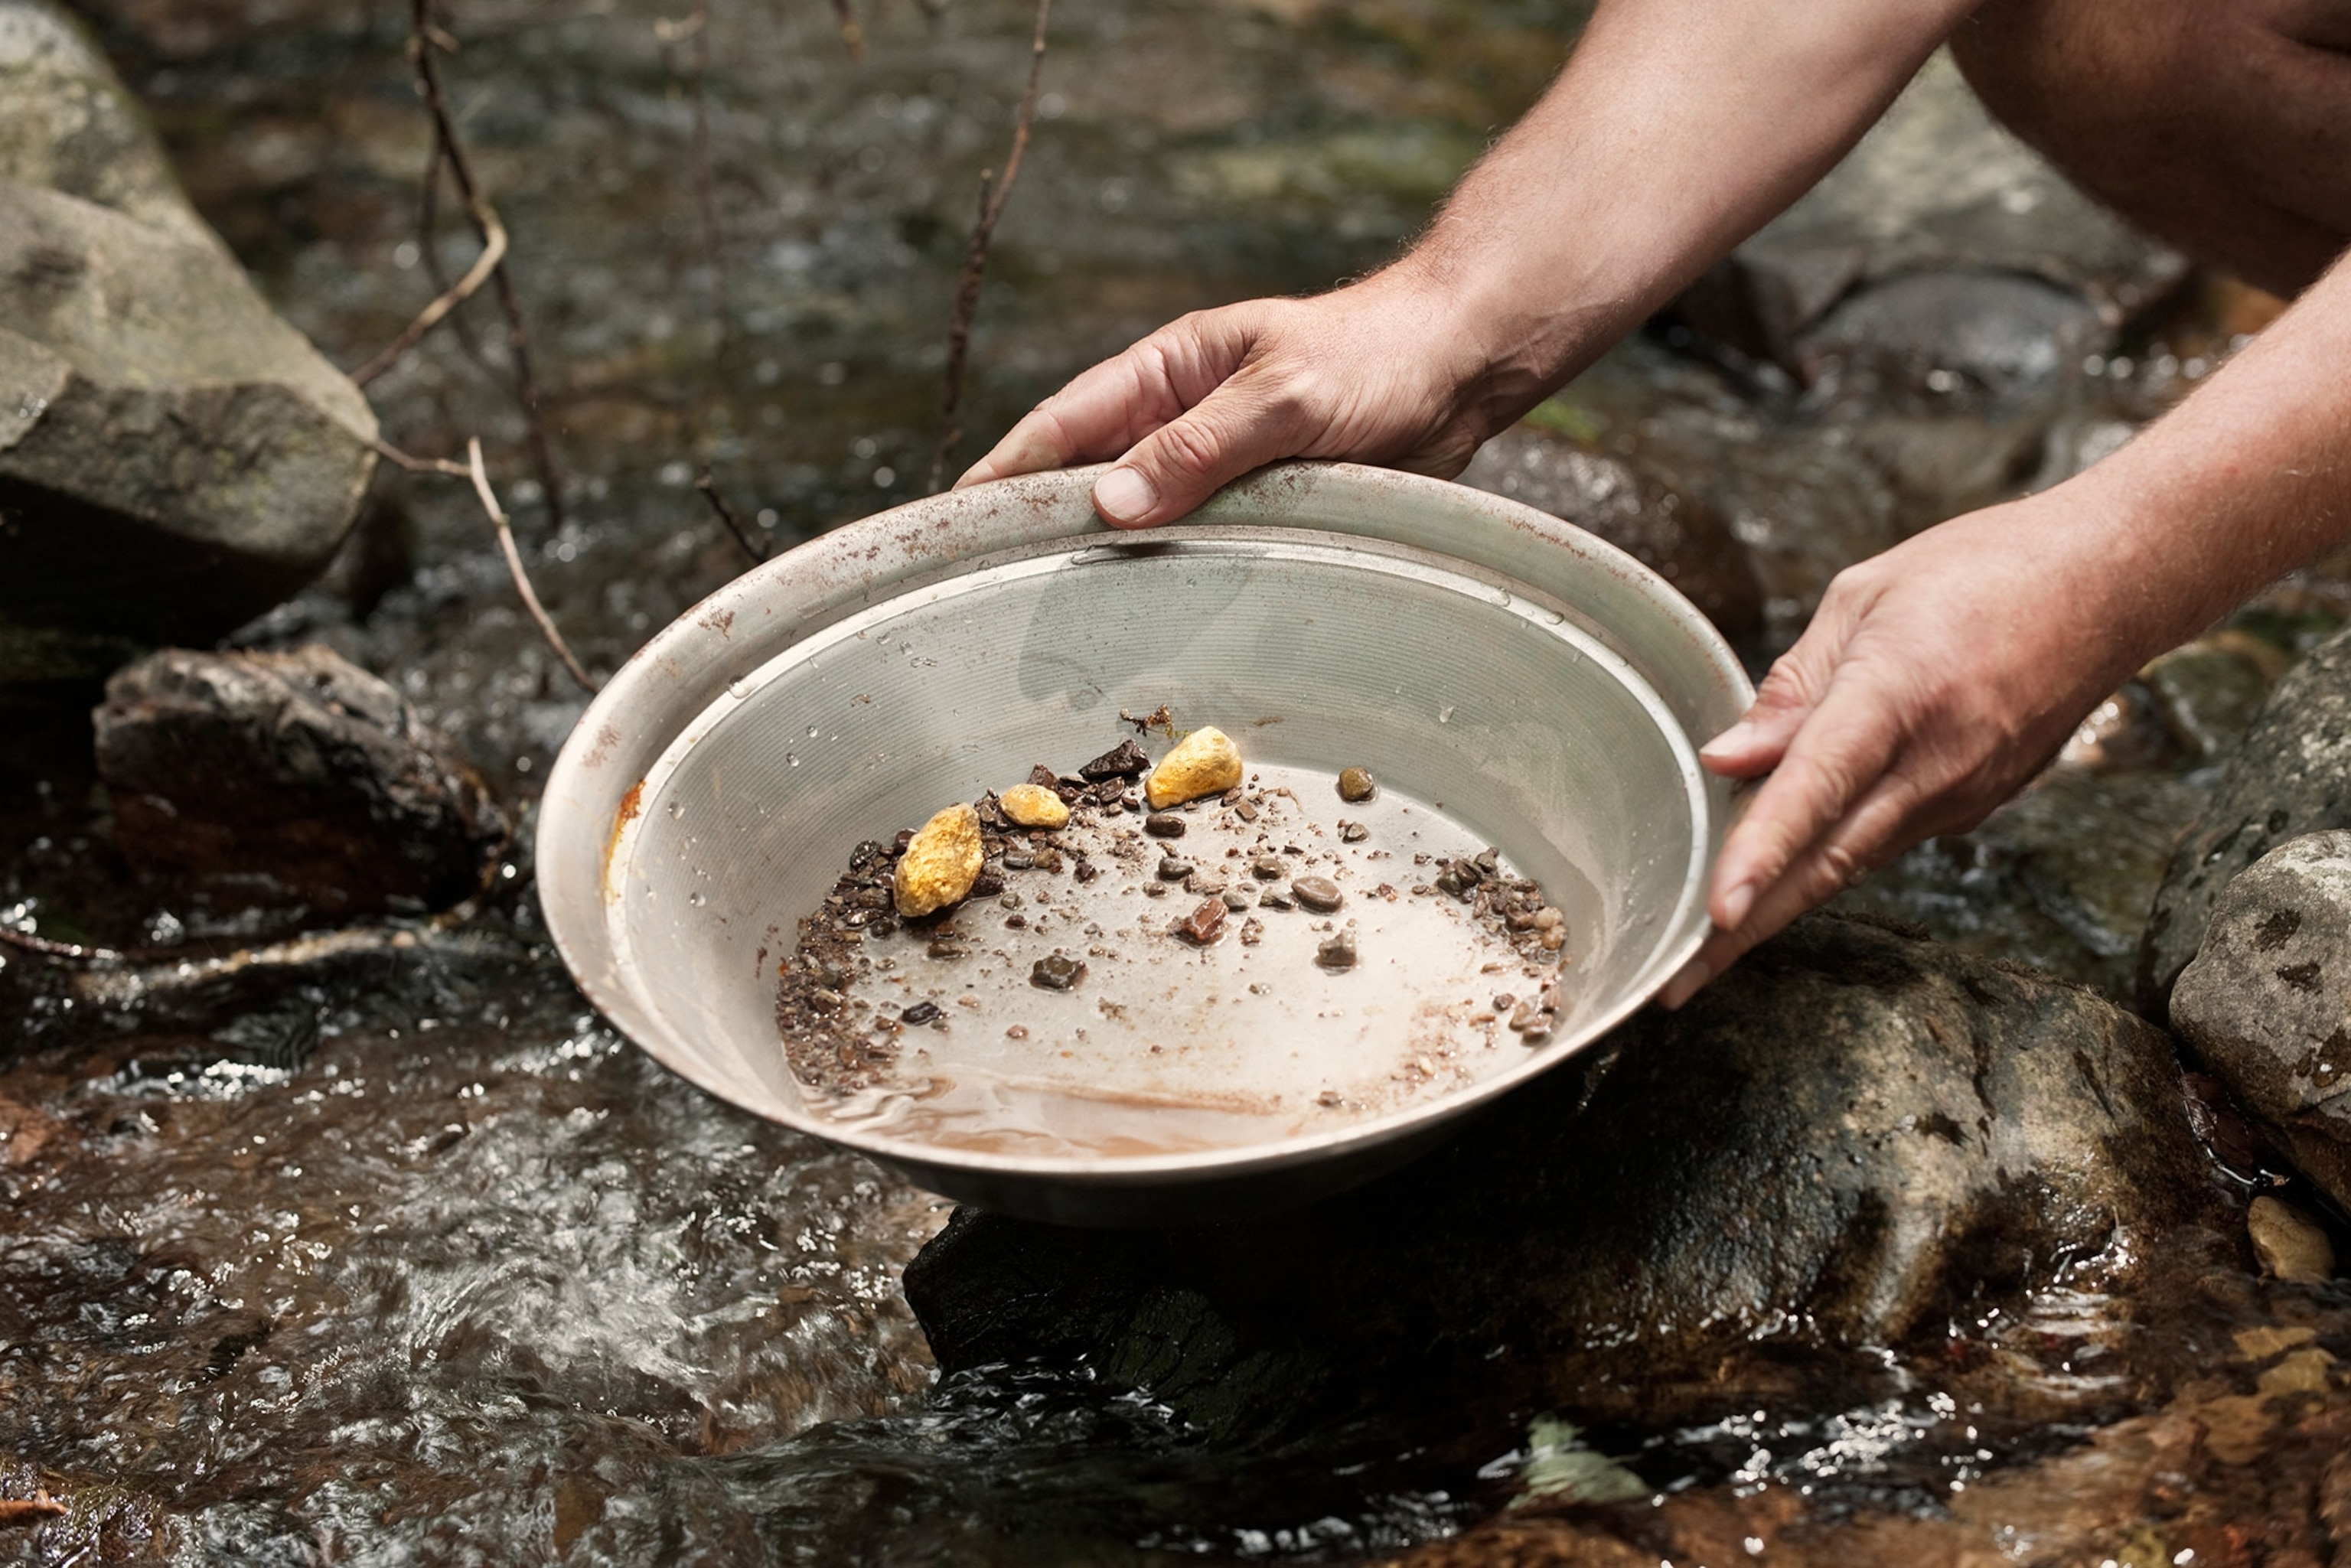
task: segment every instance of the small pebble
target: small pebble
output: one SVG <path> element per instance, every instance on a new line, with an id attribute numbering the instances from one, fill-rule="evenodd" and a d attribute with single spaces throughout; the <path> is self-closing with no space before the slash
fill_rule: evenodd
<path id="1" fill-rule="evenodd" d="M 957 958 L 967 956 L 968 950 L 957 942 L 943 938 L 932 940 L 926 950 L 928 956 L 935 958 Z"/>
<path id="2" fill-rule="evenodd" d="M 1077 882 L 1082 884 L 1092 883 L 1101 874 L 1100 868 L 1090 860 L 1080 858 L 1075 862 L 1072 874 Z"/>
<path id="3" fill-rule="evenodd" d="M 1004 893 L 1004 883 L 1000 875 L 994 872 L 984 871 L 975 881 L 969 895 L 974 898 L 994 897 Z"/>
<path id="4" fill-rule="evenodd" d="M 1269 887 L 1261 894 L 1259 901 L 1261 906 L 1270 909 L 1286 911 L 1295 907 L 1290 891 L 1279 887 Z"/>
<path id="5" fill-rule="evenodd" d="M 1057 951 L 1036 961 L 1032 967 L 1031 983 L 1039 988 L 1058 990 L 1068 990 L 1082 980 L 1086 973 L 1086 964 Z"/>
<path id="6" fill-rule="evenodd" d="M 1177 934 L 1195 944 L 1204 946 L 1213 942 L 1221 932 L 1227 915 L 1226 906 L 1220 899 L 1209 898 L 1202 901 L 1176 928 Z"/>
<path id="7" fill-rule="evenodd" d="M 1252 917 L 1244 922 L 1239 932 L 1239 940 L 1245 946 L 1255 946 L 1259 944 L 1263 938 L 1264 927 L 1262 922 Z"/>
<path id="8" fill-rule="evenodd" d="M 1155 811 L 1146 816 L 1144 823 L 1145 831 L 1155 837 L 1168 839 L 1181 838 L 1186 833 L 1186 825 L 1181 819 L 1165 812 Z"/>
<path id="9" fill-rule="evenodd" d="M 1343 841 L 1350 843 L 1358 843 L 1369 839 L 1369 829 L 1361 822 L 1342 822 L 1340 829 L 1340 835 Z"/>
<path id="10" fill-rule="evenodd" d="M 1351 803 L 1370 800 L 1375 791 L 1374 781 L 1367 770 L 1359 767 L 1348 767 L 1339 773 L 1337 782 L 1338 791 L 1342 799 Z"/>
<path id="11" fill-rule="evenodd" d="M 911 1027 L 928 1023 L 938 1018 L 941 1010 L 935 1002 L 926 999 L 909 1006 L 903 1009 L 900 1016 L 902 1022 Z"/>
<path id="12" fill-rule="evenodd" d="M 1171 856 L 1165 856 L 1158 864 L 1156 874 L 1162 881 L 1181 882 L 1192 875 L 1194 869 L 1189 863 Z"/>
<path id="13" fill-rule="evenodd" d="M 1222 902 L 1228 910 L 1238 912 L 1252 906 L 1254 900 L 1248 891 L 1228 888 L 1221 893 Z"/>
<path id="14" fill-rule="evenodd" d="M 1237 748 L 1229 737 L 1215 727 L 1204 727 L 1188 734 L 1152 771 L 1145 781 L 1146 799 L 1155 810 L 1210 795 L 1219 796 L 1242 782 L 1243 767 Z"/>
<path id="15" fill-rule="evenodd" d="M 1341 931 L 1318 945 L 1315 961 L 1321 967 L 1334 970 L 1351 969 L 1356 963 L 1358 956 L 1353 931 Z"/>
<path id="16" fill-rule="evenodd" d="M 1343 895 L 1336 883 L 1328 878 L 1318 876 L 1303 876 L 1293 880 L 1291 889 L 1299 903 L 1310 910 L 1319 913 L 1328 913 L 1337 910 L 1343 903 Z"/>
<path id="17" fill-rule="evenodd" d="M 1031 860 L 1035 868 L 1049 873 L 1059 873 L 1063 869 L 1064 862 L 1061 852 L 1055 847 L 1048 845 L 1031 850 Z"/>
<path id="18" fill-rule="evenodd" d="M 1030 870 L 1036 862 L 1031 851 L 1013 849 L 1005 852 L 1002 863 L 1007 870 Z"/>
<path id="19" fill-rule="evenodd" d="M 1234 807 L 1236 813 L 1244 822 L 1254 822 L 1259 815 L 1259 809 L 1255 804 L 1244 799 Z"/>
<path id="20" fill-rule="evenodd" d="M 1008 1028 L 1006 1031 L 1007 1038 L 1018 1040 L 1029 1039 L 1029 1031 L 1023 1026 L 1016 1024 Z"/>
<path id="21" fill-rule="evenodd" d="M 968 804 L 956 804 L 935 813 L 918 832 L 904 834 L 905 848 L 893 874 L 893 898 L 899 914 L 910 917 L 929 915 L 967 896 L 985 863 L 977 811 Z"/>
<path id="22" fill-rule="evenodd" d="M 1280 880 L 1285 873 L 1286 868 L 1279 857 L 1271 853 L 1260 853 L 1251 862 L 1250 870 L 1252 874 L 1261 880 Z"/>
<path id="23" fill-rule="evenodd" d="M 1102 781 L 1137 777 L 1149 769 L 1149 757 L 1133 738 L 1121 741 L 1119 746 L 1081 766 L 1079 771 L 1081 777 L 1091 781 Z"/>
<path id="24" fill-rule="evenodd" d="M 1509 1019 L 1509 1027 L 1531 1040 L 1542 1038 L 1551 1031 L 1554 1019 L 1552 1010 L 1540 1005 L 1539 999 L 1531 998 L 1517 1004 Z"/>
<path id="25" fill-rule="evenodd" d="M 1511 993 L 1498 993 L 1492 999 L 1492 1007 L 1497 1013 L 1508 1014 L 1516 1004 L 1517 999 Z"/>
<path id="26" fill-rule="evenodd" d="M 1144 885 L 1143 890 L 1146 896 L 1157 898 L 1165 896 L 1171 884 L 1155 882 Z"/>

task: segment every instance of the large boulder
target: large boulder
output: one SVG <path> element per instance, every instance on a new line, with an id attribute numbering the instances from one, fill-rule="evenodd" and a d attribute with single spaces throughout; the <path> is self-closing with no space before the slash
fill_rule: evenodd
<path id="1" fill-rule="evenodd" d="M 2199 952 L 2179 977 L 2171 997 L 2172 1025 L 2246 1108 L 2277 1128 L 2294 1164 L 2338 1203 L 2351 1207 L 2351 831 L 2307 834 L 2274 849 L 2229 883 L 2216 902 Z"/>
<path id="2" fill-rule="evenodd" d="M 1808 382 L 1848 366 L 1866 368 L 1875 381 L 1901 376 L 1933 391 L 2007 396 L 2048 379 L 2179 286 L 2188 274 L 2184 258 L 2143 236 L 2069 184 L 2043 159 L 1991 119 L 1946 53 L 1938 50 L 1872 131 L 1809 193 L 1750 239 L 1690 290 L 1679 308 L 1689 325 L 1755 357 L 1774 361 Z"/>
<path id="3" fill-rule="evenodd" d="M 2284 674 L 2253 719 L 2199 816 L 2179 841 L 2156 894 L 2137 957 L 2135 1000 L 2150 1019 L 2167 1017 L 2174 984 L 2203 942 L 2214 906 L 2231 881 L 2275 847 L 2310 832 L 2351 826 L 2351 632 L 2332 638 Z"/>
<path id="4" fill-rule="evenodd" d="M 1348 1196 L 1256 1223 L 1139 1233 L 1077 1232 L 964 1209 L 906 1270 L 905 1289 L 945 1371 L 1029 1357 L 1081 1357 L 1111 1385 L 1140 1387 L 1221 1437 L 1259 1440 L 1380 1411 L 1573 1408 L 1579 1418 L 1658 1427 L 1752 1398 L 1846 1398 L 1889 1371 L 1877 1346 L 1922 1358 L 1940 1386 L 1981 1402 L 1984 1423 L 2050 1414 L 2060 1379 L 2024 1378 L 1953 1341 L 1959 1322 L 1985 1322 L 2062 1274 L 2073 1289 L 2105 1291 L 2116 1321 L 2087 1333 L 2129 1355 L 2125 1301 L 2156 1256 L 2176 1269 L 2205 1249 L 2238 1249 L 2189 1124 L 2169 1037 L 2082 989 L 1867 923 L 1816 915 L 1762 947 L 1679 1013 L 1644 1012 L 1592 1052 L 1510 1098 L 1479 1126 L 1424 1162 Z"/>
<path id="5" fill-rule="evenodd" d="M 1749 553 L 1719 511 L 1614 456 L 1530 425 L 1520 425 L 1487 443 L 1458 478 L 1465 484 L 1512 497 L 1564 518 L 1617 546 L 1659 572 L 1734 642 L 1750 640 L 1763 629 L 1763 589 Z"/>
<path id="6" fill-rule="evenodd" d="M 0 682 L 84 678 L 103 673 L 143 644 L 210 640 L 284 597 L 329 560 L 354 517 L 374 466 L 375 420 L 360 391 L 274 312 L 184 200 L 140 112 L 78 26 L 44 0 L 0 0 Z"/>
<path id="7" fill-rule="evenodd" d="M 296 904 L 327 915 L 444 908 L 480 890 L 509 837 L 507 818 L 452 740 L 429 727 L 391 685 L 316 644 L 282 653 L 210 653 L 165 649 L 116 673 L 95 716 L 98 771 L 111 795 L 117 846 L 147 873 L 213 887 L 246 902 Z"/>

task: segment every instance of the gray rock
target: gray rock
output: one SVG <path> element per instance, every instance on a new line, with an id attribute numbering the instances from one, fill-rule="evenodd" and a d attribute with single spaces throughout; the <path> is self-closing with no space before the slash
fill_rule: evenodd
<path id="1" fill-rule="evenodd" d="M 2168 1261 L 2241 1247 L 2191 1134 L 2168 1036 L 2085 991 L 1867 923 L 1814 915 L 1757 952 L 1680 1013 L 1643 1013 L 1600 1048 L 1510 1098 L 1469 1134 L 1399 1175 L 1312 1208 L 1249 1224 L 1131 1234 L 1071 1231 L 964 1210 L 905 1271 L 905 1288 L 943 1369 L 1033 1356 L 1082 1355 L 1113 1385 L 1142 1386 L 1217 1436 L 1253 1439 L 1416 1400 L 1455 1411 L 1482 1401 L 1657 1426 L 1824 1377 L 1852 1397 L 1857 1379 L 1887 1372 L 1866 1347 L 1918 1346 L 1941 1386 L 2007 1411 L 2036 1395 L 1996 1367 L 1970 1395 L 1949 1328 L 2065 1276 L 2074 1287 L 2126 1295 L 2158 1248 Z"/>
<path id="2" fill-rule="evenodd" d="M 2294 1164 L 2341 1204 L 2351 1205 L 2351 831 L 2306 834 L 2272 851 L 2229 883 L 2215 904 L 2201 946 L 2179 977 L 2171 998 L 2170 1020 L 2193 1051 L 2249 1111 L 2278 1129 Z"/>
<path id="3" fill-rule="evenodd" d="M 507 820 L 454 743 L 427 726 L 391 685 L 319 646 L 281 653 L 210 653 L 166 649 L 116 673 L 95 716 L 98 771 L 110 792 L 118 847 L 148 873 L 230 888 L 249 903 L 299 903 L 325 915 L 444 908 L 481 889 L 509 834 Z"/>
<path id="4" fill-rule="evenodd" d="M 1459 476 L 1460 482 L 1521 501 L 1552 513 L 1621 548 L 1660 573 L 1733 640 L 1751 638 L 1763 628 L 1763 591 L 1751 559 L 1720 512 L 1620 460 L 1560 435 L 1521 424 L 1489 441 Z"/>
<path id="5" fill-rule="evenodd" d="M 2138 1009 L 2152 1019 L 2167 1017 L 2174 983 L 2200 946 L 2216 902 L 2233 878 L 2277 846 L 2308 832 L 2351 826 L 2351 634 L 2337 634 L 2279 679 L 2226 766 L 2207 806 L 2178 843 L 2155 897 L 2137 956 L 2135 989 Z"/>
<path id="6" fill-rule="evenodd" d="M 2085 305 L 2098 342 L 2179 287 L 2188 274 L 2184 258 L 2138 234 L 2079 192 L 1984 110 L 1945 52 L 1938 51 L 1879 123 L 1814 189 L 1735 251 L 1684 298 L 1681 314 L 1696 328 L 1758 358 L 1772 360 L 1799 374 L 1818 374 L 1829 359 L 1822 340 L 1804 348 L 1806 335 L 1849 296 L 1860 298 L 1908 275 L 1940 273 L 2042 281 Z M 1951 309 L 1949 318 L 1972 330 L 2000 327 L 1998 314 Z M 1987 308 L 2026 297 L 1985 284 L 1970 287 Z"/>
<path id="7" fill-rule="evenodd" d="M 103 673 L 143 643 L 212 639 L 288 594 L 329 559 L 351 522 L 374 466 L 375 420 L 361 393 L 264 302 L 234 259 L 188 207 L 136 109 L 78 26 L 41 0 L 0 0 L 0 682 L 81 678 Z"/>

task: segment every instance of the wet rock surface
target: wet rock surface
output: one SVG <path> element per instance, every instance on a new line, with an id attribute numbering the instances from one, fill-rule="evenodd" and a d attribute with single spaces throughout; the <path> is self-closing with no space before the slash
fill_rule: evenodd
<path id="1" fill-rule="evenodd" d="M 443 909 L 481 890 L 511 835 L 505 815 L 470 764 L 390 685 L 320 647 L 283 653 L 208 653 L 166 649 L 116 673 L 94 717 L 97 771 L 112 794 L 115 845 L 137 868 L 172 879 L 221 886 L 229 883 L 251 903 L 298 903 L 323 915 Z"/>
<path id="2" fill-rule="evenodd" d="M 1719 512 L 1623 462 L 1563 436 L 1522 424 L 1488 442 L 1459 477 L 1462 482 L 1539 507 L 1601 537 L 1659 572 L 1734 642 L 1750 641 L 1763 629 L 1762 589 L 1747 552 Z"/>
<path id="3" fill-rule="evenodd" d="M 2280 680 L 2224 768 L 2210 800 L 2172 853 L 2155 899 L 2137 956 L 2136 978 L 2138 1006 L 2151 1017 L 2164 1017 L 2175 982 L 2200 947 L 2220 897 L 2233 880 L 2278 845 L 2318 831 L 2351 827 L 2351 640 L 2338 635 L 2304 658 Z"/>
<path id="4" fill-rule="evenodd" d="M 2249 1110 L 2278 1129 L 2295 1165 L 2337 1202 L 2351 1207 L 2351 831 L 2333 831 L 2299 837 L 2271 852 L 2229 883 L 2215 904 L 2201 946 L 2172 992 L 2170 1020 L 2189 1048 Z"/>
<path id="5" fill-rule="evenodd" d="M 1078 1233 L 965 1210 L 907 1270 L 906 1289 L 941 1365 L 949 1370 L 1037 1356 L 1081 1356 L 1113 1385 L 1141 1387 L 1224 1439 L 1259 1441 L 1399 1406 L 1562 1406 L 1582 1420 L 1664 1426 L 1742 1397 L 1773 1402 L 1868 1385 L 1883 1345 L 1959 1372 L 1977 1355 L 1985 1422 L 2073 1406 L 2077 1416 L 2127 1398 L 2113 1382 L 2074 1392 L 2020 1374 L 2014 1353 L 1945 1350 L 1955 1322 L 2018 1312 L 2031 1293 L 2058 1284 L 2118 1291 L 2145 1278 L 2147 1250 L 2230 1256 L 2224 1209 L 2188 1125 L 2170 1042 L 2161 1032 L 2081 991 L 1860 922 L 1817 916 L 1759 953 L 1678 1015 L 1645 1014 L 1584 1059 L 1514 1095 L 1469 1134 L 1410 1170 L 1343 1197 L 1256 1224 L 1133 1234 Z M 2095 1334 L 2120 1348 L 2121 1317 Z"/>
<path id="6" fill-rule="evenodd" d="M 236 263 L 186 207 L 137 111 L 73 21 L 37 0 L 12 0 L 0 9 L 0 94 L 9 105 L 0 148 L 0 682 L 69 680 L 102 674 L 142 643 L 211 640 L 285 597 L 328 561 L 353 521 L 374 465 L 375 419 L 360 392 L 267 306 Z"/>

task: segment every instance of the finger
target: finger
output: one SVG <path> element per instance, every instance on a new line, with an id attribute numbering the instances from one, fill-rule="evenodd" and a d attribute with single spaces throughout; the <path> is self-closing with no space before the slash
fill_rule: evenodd
<path id="1" fill-rule="evenodd" d="M 1120 527 L 1142 528 L 1175 519 L 1196 508 L 1224 485 L 1268 463 L 1297 454 L 1303 446 L 1307 422 L 1296 400 L 1273 390 L 1270 376 L 1250 380 L 1246 371 L 1226 382 L 1187 412 L 1138 442 L 1097 484 L 1094 494 L 1097 511 Z"/>
<path id="2" fill-rule="evenodd" d="M 1024 417 L 957 480 L 957 486 L 1114 457 L 1170 420 L 1222 376 L 1216 364 L 1221 358 L 1238 361 L 1228 332 L 1205 329 L 1195 319 L 1186 318 L 1084 371 Z"/>
<path id="3" fill-rule="evenodd" d="M 1716 774 L 1740 779 L 1757 777 L 1777 766 L 1801 727 L 1825 695 L 1845 639 L 1843 623 L 1820 615 L 1793 647 L 1774 663 L 1748 709 L 1739 720 L 1699 749 L 1700 763 Z"/>
<path id="4" fill-rule="evenodd" d="M 1728 931 L 1742 925 L 1761 891 L 1775 882 L 1879 780 L 1892 760 L 1901 734 L 1893 706 L 1867 677 L 1850 664 L 1810 716 L 1726 842 L 1716 869 L 1710 910 L 1716 925 Z"/>
<path id="5" fill-rule="evenodd" d="M 1829 901 L 1906 846 L 1920 792 L 1908 777 L 1892 772 L 1876 783 L 1841 821 L 1763 892 L 1736 927 L 1717 929 L 1658 996 L 1662 1006 L 1674 1010 L 1755 946 L 1779 932 L 1801 915 Z"/>

